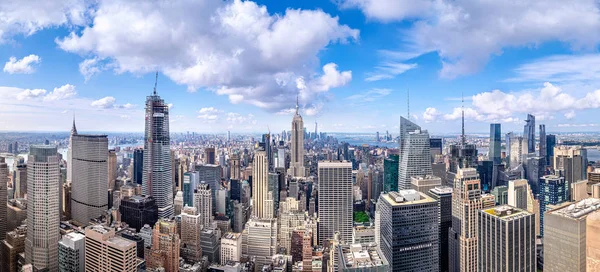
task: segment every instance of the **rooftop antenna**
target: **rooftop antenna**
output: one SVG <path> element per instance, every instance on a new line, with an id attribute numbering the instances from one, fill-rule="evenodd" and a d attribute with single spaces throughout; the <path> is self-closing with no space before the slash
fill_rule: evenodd
<path id="1" fill-rule="evenodd" d="M 465 145 L 465 134 L 464 117 L 464 94 L 461 90 L 461 107 L 462 117 L 461 115 L 462 123 L 462 128 L 461 141 L 463 148 Z"/>
<path id="2" fill-rule="evenodd" d="M 155 97 L 157 94 L 157 90 L 156 92 L 157 86 L 158 74 L 158 70 L 156 73 L 155 83 L 153 95 L 154 94 Z"/>
<path id="3" fill-rule="evenodd" d="M 297 97 L 296 101 L 297 99 L 296 104 L 296 115 L 298 115 L 299 109 L 299 93 L 297 93 L 297 96 L 296 99 Z"/>

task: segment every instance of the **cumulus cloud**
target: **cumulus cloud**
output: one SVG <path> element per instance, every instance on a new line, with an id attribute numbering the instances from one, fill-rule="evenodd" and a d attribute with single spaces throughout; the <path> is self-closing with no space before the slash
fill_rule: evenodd
<path id="1" fill-rule="evenodd" d="M 201 1 L 166 2 L 158 1 L 101 1 L 94 6 L 92 22 L 84 27 L 82 31 L 73 32 L 67 36 L 56 40 L 60 48 L 66 51 L 90 56 L 91 61 L 84 61 L 81 66 L 82 74 L 90 76 L 107 67 L 116 72 L 140 74 L 160 70 L 176 83 L 188 86 L 188 90 L 193 91 L 203 88 L 228 97 L 231 103 L 246 103 L 274 112 L 290 107 L 294 104 L 296 94 L 300 91 L 303 104 L 309 105 L 318 102 L 324 92 L 348 83 L 352 77 L 351 71 L 340 70 L 335 63 L 324 64 L 322 73 L 314 73 L 319 64 L 318 53 L 333 43 L 344 43 L 358 39 L 359 31 L 339 23 L 339 19 L 319 10 L 288 9 L 282 14 L 270 14 L 265 7 L 250 1 L 230 1 L 208 0 Z M 298 89 L 295 81 L 300 78 L 306 81 L 306 88 Z M 99 68 L 93 64 L 94 59 L 102 60 L 106 65 Z"/>
<path id="2" fill-rule="evenodd" d="M 222 112 L 222 111 L 217 109 L 213 107 L 204 107 L 206 108 L 201 108 L 198 113 L 199 113 L 198 118 L 208 122 L 213 122 L 219 118 L 218 114 Z"/>
<path id="3" fill-rule="evenodd" d="M 91 104 L 91 106 L 96 107 L 101 109 L 105 109 L 114 108 L 116 101 L 116 99 L 115 98 L 111 96 L 109 96 L 93 101 Z"/>
<path id="4" fill-rule="evenodd" d="M 23 90 L 16 95 L 16 99 L 19 100 L 24 100 L 36 98 L 41 97 L 47 93 L 47 91 L 43 89 L 26 89 L 24 90 Z"/>
<path id="5" fill-rule="evenodd" d="M 63 99 L 66 99 L 74 97 L 77 93 L 74 86 L 70 84 L 66 84 L 60 87 L 54 88 L 54 90 L 44 97 L 44 101 L 51 101 Z"/>
<path id="6" fill-rule="evenodd" d="M 79 64 L 79 72 L 83 75 L 86 82 L 93 76 L 96 74 L 100 73 L 102 71 L 107 69 L 99 58 L 92 58 L 90 59 L 86 59 Z"/>
<path id="7" fill-rule="evenodd" d="M 238 114 L 240 113 L 229 112 L 226 117 L 226 121 L 231 124 L 251 124 L 253 125 L 257 123 L 257 121 L 252 114 L 244 115 Z"/>
<path id="8" fill-rule="evenodd" d="M 426 122 L 431 122 L 437 120 L 437 119 L 441 114 L 437 109 L 432 107 L 428 107 L 425 111 L 422 116 L 422 119 Z"/>
<path id="9" fill-rule="evenodd" d="M 386 22 L 410 20 L 410 28 L 402 33 L 405 47 L 423 52 L 437 52 L 442 61 L 441 77 L 450 78 L 474 73 L 482 69 L 493 55 L 501 55 L 503 48 L 529 46 L 536 46 L 545 42 L 558 40 L 570 44 L 574 50 L 594 50 L 600 42 L 600 11 L 596 0 L 579 0 L 566 2 L 558 0 L 510 1 L 482 1 L 472 0 L 450 1 L 426 0 L 422 1 L 400 0 L 396 1 L 374 0 L 340 0 L 340 6 L 344 8 L 358 8 L 370 19 Z"/>
<path id="10" fill-rule="evenodd" d="M 26 56 L 19 60 L 15 57 L 10 57 L 8 62 L 6 62 L 3 71 L 12 74 L 29 74 L 34 73 L 35 69 L 34 65 L 41 63 L 41 58 L 36 55 L 33 54 Z M 1 30 L 0 33 L 1 35 Z"/>

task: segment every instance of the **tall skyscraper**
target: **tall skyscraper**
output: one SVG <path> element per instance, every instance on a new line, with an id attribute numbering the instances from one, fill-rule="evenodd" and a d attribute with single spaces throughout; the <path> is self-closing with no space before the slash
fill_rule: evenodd
<path id="1" fill-rule="evenodd" d="M 449 271 L 477 271 L 478 250 L 478 210 L 494 207 L 495 203 L 493 195 L 481 195 L 480 181 L 476 170 L 472 168 L 465 169 L 459 169 L 455 176 L 452 200 L 452 226 L 449 232 L 450 263 L 449 266 Z"/>
<path id="2" fill-rule="evenodd" d="M 570 196 L 569 193 L 568 183 L 565 181 L 564 177 L 560 177 L 555 175 L 547 175 L 542 177 L 540 181 L 540 194 L 539 198 L 540 202 L 540 234 L 544 237 L 544 231 L 545 221 L 544 217 L 546 212 L 549 205 L 556 205 L 568 201 Z"/>
<path id="3" fill-rule="evenodd" d="M 111 272 L 112 271 L 136 271 L 137 266 L 136 251 L 136 242 L 120 237 L 115 235 L 115 230 L 101 225 L 92 225 L 85 228 L 85 271 Z"/>
<path id="4" fill-rule="evenodd" d="M 489 156 L 489 160 L 493 161 L 494 165 L 497 165 L 501 163 L 501 141 L 502 143 L 501 134 L 501 124 L 496 123 L 494 124 L 490 124 L 490 136 L 489 153 L 488 158 Z"/>
<path id="5" fill-rule="evenodd" d="M 536 266 L 536 237 L 534 229 L 535 223 L 534 215 L 524 210 L 505 205 L 479 211 L 478 222 L 479 220 L 478 239 L 478 251 L 479 258 L 477 259 L 478 267 L 477 271 L 483 272 L 494 271 L 514 271 L 533 272 L 537 271 Z"/>
<path id="6" fill-rule="evenodd" d="M 31 145 L 28 160 L 28 196 L 27 219 L 27 236 L 25 244 L 25 256 L 26 262 L 32 264 L 33 267 L 38 270 L 48 269 L 50 271 L 58 271 L 58 243 L 60 238 L 59 227 L 60 222 L 59 213 L 59 187 L 60 173 L 59 160 L 56 146 L 38 145 Z"/>
<path id="7" fill-rule="evenodd" d="M 535 116 L 529 114 L 528 113 L 526 121 L 525 119 L 526 124 L 524 126 L 523 138 L 525 139 L 526 144 L 524 148 L 527 152 L 525 153 L 535 153 L 536 138 L 535 137 Z"/>
<path id="8" fill-rule="evenodd" d="M 177 229 L 177 224 L 175 221 L 171 220 L 160 219 L 155 225 L 152 234 L 152 246 L 145 256 L 147 268 L 156 268 L 163 267 L 165 272 L 174 272 L 179 271 L 180 243 L 180 240 Z"/>
<path id="9" fill-rule="evenodd" d="M 230 171 L 231 171 L 230 175 L 230 179 L 240 180 L 240 168 L 241 167 L 240 162 L 240 157 L 238 153 L 235 153 L 231 155 L 230 160 Z"/>
<path id="10" fill-rule="evenodd" d="M 383 254 L 389 263 L 393 271 L 439 271 L 440 267 L 439 237 L 440 233 L 439 217 L 440 213 L 438 202 L 428 195 L 412 190 L 402 190 L 381 195 L 377 207 L 380 213 L 381 231 L 379 245 Z"/>
<path id="11" fill-rule="evenodd" d="M 204 227 L 208 227 L 212 221 L 213 216 L 212 209 L 212 203 L 211 190 L 209 184 L 205 183 L 206 182 L 201 182 L 198 186 L 194 193 L 194 206 L 197 210 L 197 213 L 200 214 L 200 224 Z"/>
<path id="12" fill-rule="evenodd" d="M 71 232 L 63 236 L 61 241 L 59 243 L 59 271 L 85 272 L 85 235 L 75 232 Z"/>
<path id="13" fill-rule="evenodd" d="M 400 154 L 399 171 L 398 190 L 411 189 L 411 176 L 420 176 L 431 175 L 433 174 L 431 164 L 431 155 L 429 143 L 429 135 L 427 131 L 422 129 L 417 125 L 402 117 L 401 118 L 401 131 Z"/>
<path id="14" fill-rule="evenodd" d="M 580 146 L 558 146 L 554 148 L 554 160 L 553 167 L 556 173 L 560 173 L 560 176 L 564 177 L 566 182 L 569 184 L 569 189 L 571 184 L 587 178 L 587 149 Z"/>
<path id="15" fill-rule="evenodd" d="M 212 213 L 215 213 L 216 209 L 215 197 L 216 195 L 215 191 L 221 188 L 221 183 L 220 185 L 221 177 L 221 166 L 212 164 L 206 164 L 204 165 L 195 165 L 195 169 L 198 173 L 198 181 L 202 181 L 206 182 L 211 190 L 212 204 Z"/>
<path id="16" fill-rule="evenodd" d="M 78 134 L 74 123 L 70 138 L 69 151 L 70 155 L 69 160 L 72 164 L 68 166 L 67 170 L 71 179 L 71 213 L 72 219 L 85 226 L 92 220 L 102 215 L 108 208 L 108 196 L 107 198 L 109 176 L 108 165 L 108 139 L 106 135 L 88 135 Z"/>
<path id="17" fill-rule="evenodd" d="M 267 218 L 268 211 L 267 202 L 267 197 L 269 189 L 268 186 L 268 160 L 266 151 L 262 150 L 256 150 L 254 156 L 252 168 L 252 180 L 253 184 L 252 189 L 252 199 L 253 215 L 259 218 Z"/>
<path id="18" fill-rule="evenodd" d="M 18 163 L 15 169 L 14 170 L 14 174 L 13 178 L 14 182 L 14 198 L 24 198 L 27 193 L 27 164 L 23 163 Z"/>
<path id="19" fill-rule="evenodd" d="M 7 231 L 8 218 L 7 217 L 7 200 L 8 202 L 7 193 L 7 187 L 9 175 L 9 170 L 4 157 L 0 157 L 0 241 L 5 240 Z"/>
<path id="20" fill-rule="evenodd" d="M 143 175 L 144 171 L 143 170 L 144 154 L 144 150 L 140 148 L 134 150 L 133 161 L 133 181 L 137 184 L 142 185 L 143 179 Z"/>
<path id="21" fill-rule="evenodd" d="M 198 188 L 197 187 L 199 183 L 199 176 L 198 172 L 194 171 L 192 172 L 188 172 L 184 173 L 183 180 L 183 184 L 182 188 L 184 205 L 190 206 L 194 206 L 193 201 L 194 190 Z"/>
<path id="22" fill-rule="evenodd" d="M 427 194 L 437 201 L 440 212 L 439 219 L 439 240 L 440 248 L 439 253 L 440 257 L 440 271 L 445 272 L 449 270 L 449 230 L 452 225 L 452 196 L 453 188 L 445 186 L 441 186 L 431 189 Z M 375 242 L 379 244 L 379 240 Z"/>
<path id="23" fill-rule="evenodd" d="M 527 140 L 529 139 L 522 137 L 514 137 L 510 139 L 510 168 L 514 168 L 524 163 L 526 158 L 527 158 L 528 153 L 527 146 Z"/>
<path id="24" fill-rule="evenodd" d="M 186 206 L 183 210 L 181 214 L 181 257 L 187 261 L 193 263 L 200 262 L 202 258 L 202 251 L 200 245 L 200 233 L 203 227 L 201 220 L 201 215 L 197 213 L 196 207 L 190 207 Z"/>
<path id="25" fill-rule="evenodd" d="M 108 151 L 108 161 L 107 159 L 108 164 L 107 177 L 108 189 L 113 190 L 117 189 L 119 188 L 115 188 L 115 184 L 117 177 L 117 162 L 116 151 L 113 149 L 109 150 Z"/>
<path id="26" fill-rule="evenodd" d="M 169 123 L 169 106 L 156 94 L 156 86 L 152 95 L 148 96 L 146 100 L 145 119 L 144 154 L 142 185 L 144 194 L 148 196 L 152 196 L 156 201 L 159 208 L 159 218 L 170 218 L 174 214 L 173 199 L 173 181 L 170 146 Z"/>
<path id="27" fill-rule="evenodd" d="M 506 156 L 510 163 L 511 149 L 511 140 L 513 137 L 513 132 L 508 132 L 510 133 L 505 134 L 505 148 Z"/>
<path id="28" fill-rule="evenodd" d="M 509 181 L 508 189 L 507 194 L 507 204 L 513 207 L 525 210 L 530 213 L 534 215 L 535 226 L 535 235 L 540 235 L 540 205 L 539 200 L 535 198 L 532 190 L 526 179 L 520 179 L 516 180 Z"/>
<path id="29" fill-rule="evenodd" d="M 319 161 L 318 168 L 319 202 L 318 200 L 319 222 L 318 240 L 319 244 L 323 244 L 325 240 L 332 239 L 335 232 L 339 232 L 342 240 L 348 242 L 352 241 L 353 214 L 352 183 L 352 163 L 344 161 Z"/>
<path id="30" fill-rule="evenodd" d="M 291 154 L 291 161 L 289 170 L 289 174 L 295 177 L 305 177 L 304 156 L 304 129 L 303 120 L 299 112 L 299 105 L 297 100 L 296 111 L 292 121 L 291 138 L 290 146 Z"/>
<path id="31" fill-rule="evenodd" d="M 546 135 L 546 165 L 552 165 L 553 161 L 554 152 L 554 148 L 556 145 L 556 135 L 551 134 L 547 134 L 549 135 Z"/>
<path id="32" fill-rule="evenodd" d="M 547 145 L 547 141 L 545 129 L 545 125 L 544 124 L 540 124 L 539 127 L 539 132 L 540 138 L 539 143 L 538 156 L 540 157 L 544 157 L 544 159 L 547 155 L 546 153 Z"/>
<path id="33" fill-rule="evenodd" d="M 398 191 L 398 179 L 399 169 L 398 171 L 399 163 L 399 154 L 390 154 L 388 157 L 384 159 L 384 181 L 383 192 L 386 193 L 393 191 Z"/>

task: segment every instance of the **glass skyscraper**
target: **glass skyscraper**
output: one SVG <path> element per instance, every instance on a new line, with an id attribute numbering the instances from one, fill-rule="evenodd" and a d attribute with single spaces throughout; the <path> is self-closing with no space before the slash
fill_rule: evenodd
<path id="1" fill-rule="evenodd" d="M 493 161 L 494 165 L 497 165 L 501 163 L 501 124 L 490 124 L 490 134 L 489 153 L 488 158 L 489 156 L 489 160 Z"/>
<path id="2" fill-rule="evenodd" d="M 548 135 L 546 135 L 546 165 L 551 165 L 551 163 L 553 160 L 554 152 L 554 148 L 556 145 L 556 135 L 550 134 Z"/>
<path id="3" fill-rule="evenodd" d="M 535 146 L 536 142 L 535 137 L 535 116 L 528 114 L 526 119 L 525 122 L 523 137 L 526 138 L 527 146 L 526 151 L 527 149 L 527 153 L 534 153 L 535 151 Z"/>
<path id="4" fill-rule="evenodd" d="M 543 237 L 544 233 L 544 214 L 547 210 L 547 205 L 555 205 L 569 200 L 569 193 L 568 182 L 565 181 L 564 177 L 561 177 L 553 175 L 548 175 L 541 178 L 539 183 L 540 195 L 539 199 L 540 201 L 540 233 Z"/>
<path id="5" fill-rule="evenodd" d="M 384 181 L 383 192 L 388 193 L 392 191 L 398 191 L 398 178 L 399 154 L 390 154 L 384 161 Z"/>

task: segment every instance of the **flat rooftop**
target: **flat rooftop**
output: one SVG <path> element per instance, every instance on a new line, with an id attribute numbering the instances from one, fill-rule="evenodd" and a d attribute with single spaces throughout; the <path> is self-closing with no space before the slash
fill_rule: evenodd
<path id="1" fill-rule="evenodd" d="M 575 219 L 582 219 L 590 213 L 600 209 L 600 199 L 592 198 L 587 198 L 573 204 L 568 205 L 564 205 L 556 209 L 547 212 L 555 215 L 559 215 L 570 218 Z"/>
<path id="2" fill-rule="evenodd" d="M 375 245 L 355 244 L 350 245 L 343 245 L 339 246 L 341 262 L 345 268 L 365 268 L 372 267 L 387 266 L 388 264 L 383 255 L 380 255 Z"/>
<path id="3" fill-rule="evenodd" d="M 514 207 L 507 205 L 502 205 L 491 208 L 489 208 L 482 211 L 484 212 L 499 218 L 505 221 L 509 221 L 523 216 L 529 215 L 530 213 L 524 210 Z"/>
<path id="4" fill-rule="evenodd" d="M 409 205 L 426 203 L 433 202 L 437 201 L 427 195 L 412 189 L 408 190 L 401 190 L 397 192 L 391 192 L 387 194 L 382 195 L 383 199 L 389 203 L 394 206 L 399 205 Z"/>

